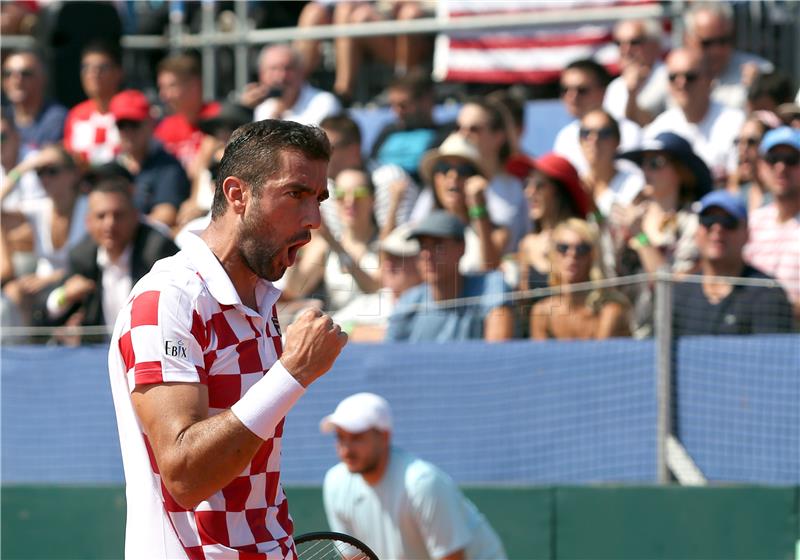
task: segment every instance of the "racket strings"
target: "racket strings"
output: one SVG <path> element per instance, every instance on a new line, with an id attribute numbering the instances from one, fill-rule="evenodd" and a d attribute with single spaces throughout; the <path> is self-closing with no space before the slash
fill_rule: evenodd
<path id="1" fill-rule="evenodd" d="M 298 560 L 370 560 L 371 556 L 350 544 L 342 541 L 327 539 L 307 541 L 297 545 Z"/>

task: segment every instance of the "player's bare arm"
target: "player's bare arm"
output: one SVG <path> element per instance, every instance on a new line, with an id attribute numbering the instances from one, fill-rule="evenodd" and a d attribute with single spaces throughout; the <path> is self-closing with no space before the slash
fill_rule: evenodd
<path id="1" fill-rule="evenodd" d="M 194 383 L 165 383 L 137 387 L 132 394 L 134 408 L 150 441 L 162 478 L 169 492 L 182 507 L 193 508 L 205 499 L 230 483 L 250 462 L 264 440 L 247 428 L 230 409 L 209 418 L 207 386 Z M 307 310 L 287 329 L 285 350 L 280 362 L 302 387 L 306 387 L 329 370 L 347 340 L 347 335 L 326 315 L 317 310 Z M 273 428 L 281 418 L 282 414 L 274 418 Z"/>

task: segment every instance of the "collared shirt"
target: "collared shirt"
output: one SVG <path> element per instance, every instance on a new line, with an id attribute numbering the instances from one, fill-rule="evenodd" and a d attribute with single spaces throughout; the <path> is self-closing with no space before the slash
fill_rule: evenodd
<path id="1" fill-rule="evenodd" d="M 112 260 L 104 248 L 99 246 L 96 261 L 101 271 L 102 285 L 103 292 L 102 297 L 102 309 L 106 324 L 112 324 L 125 305 L 132 288 L 131 266 L 132 246 L 129 245 L 122 253 L 116 261 Z"/>
<path id="2" fill-rule="evenodd" d="M 142 430 L 131 403 L 130 392 L 140 385 L 173 382 L 199 383 L 208 386 L 209 417 L 231 408 L 258 380 L 268 374 L 282 352 L 276 305 L 280 292 L 264 279 L 256 285 L 257 312 L 244 305 L 224 268 L 201 237 L 187 237 L 180 253 L 156 263 L 152 271 L 136 284 L 116 323 L 109 353 L 109 369 L 127 484 L 127 519 L 126 558 L 238 558 L 249 552 L 248 558 L 269 560 L 293 557 L 292 521 L 280 482 L 280 459 L 283 419 L 278 422 L 273 436 L 264 442 L 249 464 L 233 481 L 191 510 L 179 506 L 163 483 L 146 434 Z"/>

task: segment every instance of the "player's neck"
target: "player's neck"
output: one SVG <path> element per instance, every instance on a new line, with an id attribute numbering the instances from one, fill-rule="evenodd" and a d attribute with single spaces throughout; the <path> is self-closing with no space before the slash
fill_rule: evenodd
<path id="1" fill-rule="evenodd" d="M 251 308 L 257 310 L 257 303 L 255 297 L 255 288 L 258 281 L 257 275 L 243 262 L 233 237 L 227 234 L 212 221 L 206 230 L 202 233 L 201 237 L 218 260 L 229 277 L 242 303 Z"/>
<path id="2" fill-rule="evenodd" d="M 381 458 L 379 462 L 375 466 L 375 467 L 367 472 L 362 472 L 361 474 L 365 482 L 371 486 L 377 485 L 383 478 L 388 468 L 391 455 L 391 449 L 389 449 Z"/>

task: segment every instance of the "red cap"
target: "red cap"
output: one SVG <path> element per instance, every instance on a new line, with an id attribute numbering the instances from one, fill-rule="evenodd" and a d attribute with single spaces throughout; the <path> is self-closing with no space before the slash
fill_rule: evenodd
<path id="1" fill-rule="evenodd" d="M 565 187 L 582 217 L 586 217 L 591 210 L 592 202 L 589 195 L 584 188 L 576 170 L 568 160 L 552 152 L 551 152 L 535 159 L 525 154 L 516 154 L 509 159 L 506 165 L 506 171 L 524 180 L 530 172 L 534 169 L 557 181 Z"/>
<path id="2" fill-rule="evenodd" d="M 142 121 L 150 118 L 150 105 L 145 95 L 141 91 L 135 90 L 125 90 L 115 95 L 110 102 L 110 111 L 117 121 L 125 120 L 134 121 Z"/>

